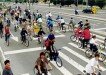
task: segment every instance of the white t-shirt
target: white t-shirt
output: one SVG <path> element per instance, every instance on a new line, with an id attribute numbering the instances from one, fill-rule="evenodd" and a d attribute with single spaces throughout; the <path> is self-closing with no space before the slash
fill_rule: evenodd
<path id="1" fill-rule="evenodd" d="M 92 39 L 94 38 L 90 39 L 90 44 L 94 44 L 97 45 L 97 39 Z"/>
<path id="2" fill-rule="evenodd" d="M 65 23 L 64 19 L 60 19 L 61 23 Z"/>
<path id="3" fill-rule="evenodd" d="M 92 58 L 86 66 L 85 68 L 86 72 L 91 74 L 92 73 L 93 73 L 92 65 L 94 67 L 100 64 L 99 63 L 95 58 Z"/>
<path id="4" fill-rule="evenodd" d="M 46 14 L 46 18 L 50 17 L 48 16 L 52 17 L 52 15 L 53 14 L 50 13 Z"/>
<path id="5" fill-rule="evenodd" d="M 42 22 L 42 18 L 40 18 L 36 21 L 41 22 Z"/>

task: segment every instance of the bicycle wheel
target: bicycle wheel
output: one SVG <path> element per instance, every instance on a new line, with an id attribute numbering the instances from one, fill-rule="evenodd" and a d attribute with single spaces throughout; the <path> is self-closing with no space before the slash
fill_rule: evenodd
<path id="1" fill-rule="evenodd" d="M 63 32 L 66 33 L 66 27 L 63 27 Z"/>
<path id="2" fill-rule="evenodd" d="M 79 39 L 78 43 L 77 43 L 79 48 L 83 47 L 82 46 L 82 43 Z"/>
<path id="3" fill-rule="evenodd" d="M 77 39 L 78 38 L 74 35 L 71 35 L 70 37 L 71 41 L 75 42 Z"/>
<path id="4" fill-rule="evenodd" d="M 102 61 L 102 62 L 106 60 L 106 55 L 102 53 L 100 55 L 100 61 Z"/>
<path id="5" fill-rule="evenodd" d="M 93 54 L 93 52 L 89 49 L 88 48 L 85 52 L 85 55 L 89 58 L 91 58 Z"/>
<path id="6" fill-rule="evenodd" d="M 29 40 L 26 39 L 25 44 L 26 47 L 30 46 L 29 45 Z"/>
<path id="7" fill-rule="evenodd" d="M 106 49 L 105 48 L 105 47 L 104 43 L 100 43 L 102 44 L 99 44 L 99 48 L 102 50 Z"/>
<path id="8" fill-rule="evenodd" d="M 58 57 L 56 59 L 56 63 L 58 67 L 62 67 L 63 64 L 61 59 Z"/>

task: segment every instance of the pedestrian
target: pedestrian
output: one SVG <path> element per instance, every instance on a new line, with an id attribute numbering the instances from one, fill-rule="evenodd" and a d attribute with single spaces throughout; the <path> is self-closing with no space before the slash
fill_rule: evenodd
<path id="1" fill-rule="evenodd" d="M 10 62 L 9 60 L 6 60 L 4 63 L 5 66 L 4 67 L 2 75 L 13 75 L 13 73 L 11 69 Z"/>

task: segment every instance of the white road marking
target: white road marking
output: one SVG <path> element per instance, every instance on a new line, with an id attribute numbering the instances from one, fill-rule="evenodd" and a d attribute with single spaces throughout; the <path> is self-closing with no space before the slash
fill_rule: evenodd
<path id="1" fill-rule="evenodd" d="M 23 75 L 31 75 L 28 73 L 24 73 L 26 74 L 20 74 Z"/>
<path id="2" fill-rule="evenodd" d="M 72 46 L 82 51 L 85 52 L 85 50 L 84 49 L 78 48 L 78 46 L 76 44 L 73 44 L 73 43 L 69 43 Z M 83 60 L 88 63 L 90 61 L 84 57 L 83 57 L 81 55 L 78 55 L 79 58 L 81 58 Z M 102 71 L 105 71 L 106 69 L 104 67 L 101 67 Z M 68 50 L 69 51 L 69 50 Z M 74 52 L 74 51 L 73 51 Z M 74 53 L 73 53 L 74 54 Z M 76 53 L 77 54 L 77 53 Z"/>
<path id="3" fill-rule="evenodd" d="M 19 50 L 10 51 L 4 52 L 5 55 L 14 54 L 26 52 L 29 52 L 41 50 L 43 49 L 40 47 L 37 48 L 32 48 Z M 69 72 L 66 68 L 62 67 L 61 68 L 57 67 L 56 63 L 52 61 L 51 63 L 59 70 L 64 74 L 62 75 L 68 75 L 66 74 L 70 75 L 74 75 L 73 74 Z M 64 71 L 65 71 L 65 72 L 64 73 Z"/>
<path id="4" fill-rule="evenodd" d="M 102 30 L 106 29 L 106 28 L 100 28 L 96 29 L 93 30 Z"/>
<path id="5" fill-rule="evenodd" d="M 73 66 L 80 71 L 83 72 L 84 68 L 83 66 L 82 66 L 78 63 L 63 53 L 61 52 L 59 52 L 59 56 L 60 56 L 69 63 L 69 64 Z"/>
<path id="6" fill-rule="evenodd" d="M 11 38 L 17 42 L 19 41 L 18 38 L 19 37 L 15 37 L 10 31 L 10 33 L 12 37 Z"/>
<path id="7" fill-rule="evenodd" d="M 7 60 L 6 59 L 6 58 L 3 51 L 1 47 L 0 48 L 0 52 L 2 53 L 0 53 L 3 58 L 3 61 Z"/>
<path id="8" fill-rule="evenodd" d="M 105 38 L 105 37 L 95 34 L 93 35 L 96 35 L 97 38 L 104 40 Z"/>
<path id="9" fill-rule="evenodd" d="M 44 50 L 40 47 L 35 47 L 37 48 L 33 48 L 23 49 L 18 50 L 8 51 L 4 52 L 4 55 L 16 54 L 20 53 L 31 52 L 35 51 Z M 44 47 L 44 49 L 45 49 L 45 48 Z"/>
<path id="10" fill-rule="evenodd" d="M 51 61 L 51 62 L 58 70 L 62 72 L 63 75 L 74 75 L 71 73 L 65 68 L 63 66 L 59 68 L 54 61 Z"/>
<path id="11" fill-rule="evenodd" d="M 20 74 L 23 75 L 31 75 L 28 73 L 24 73 L 26 74 Z M 51 75 L 50 71 L 49 73 L 48 71 L 48 75 Z"/>
<path id="12" fill-rule="evenodd" d="M 56 38 L 61 37 L 65 37 L 65 35 L 61 34 L 63 35 L 55 35 Z M 33 40 L 37 40 L 39 38 L 33 38 Z M 47 39 L 47 35 L 46 37 L 43 38 L 46 39 Z"/>

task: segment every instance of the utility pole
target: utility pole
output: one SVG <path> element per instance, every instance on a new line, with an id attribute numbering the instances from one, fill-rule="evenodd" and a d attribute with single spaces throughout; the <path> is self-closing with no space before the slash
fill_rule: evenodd
<path id="1" fill-rule="evenodd" d="M 29 1 L 29 11 L 30 9 L 30 0 Z"/>
<path id="2" fill-rule="evenodd" d="M 86 5 L 88 8 L 88 0 L 86 0 Z"/>

